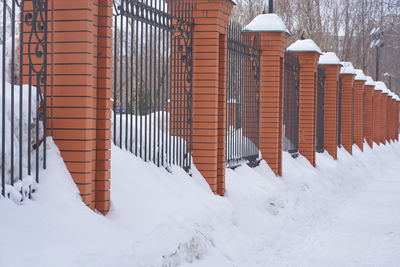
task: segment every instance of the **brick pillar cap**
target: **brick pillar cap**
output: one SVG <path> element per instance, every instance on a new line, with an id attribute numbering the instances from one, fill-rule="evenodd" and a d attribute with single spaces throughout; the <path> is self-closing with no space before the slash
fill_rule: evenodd
<path id="1" fill-rule="evenodd" d="M 322 54 L 319 59 L 319 65 L 338 65 L 343 66 L 340 60 L 334 52 L 326 52 Z"/>
<path id="2" fill-rule="evenodd" d="M 366 76 L 366 84 L 364 85 L 368 86 L 372 86 L 375 87 L 375 84 L 371 76 Z"/>
<path id="3" fill-rule="evenodd" d="M 375 90 L 380 91 L 382 91 L 383 94 L 388 94 L 389 92 L 389 91 L 386 86 L 384 82 L 378 81 L 376 81 L 375 84 Z"/>
<path id="4" fill-rule="evenodd" d="M 343 67 L 341 69 L 340 74 L 347 74 L 356 75 L 355 69 L 354 68 L 351 62 L 342 62 Z"/>
<path id="5" fill-rule="evenodd" d="M 364 70 L 359 69 L 357 69 L 355 70 L 356 74 L 355 80 L 361 81 L 365 81 L 367 80 L 365 75 L 363 71 Z"/>
<path id="6" fill-rule="evenodd" d="M 282 32 L 286 33 L 290 35 L 290 33 L 282 20 L 277 14 L 271 13 L 269 14 L 261 14 L 255 17 L 248 25 L 244 27 L 243 31 L 246 32 Z"/>
<path id="7" fill-rule="evenodd" d="M 304 40 L 298 40 L 288 47 L 287 50 L 289 52 L 315 52 L 321 55 L 322 55 L 322 52 L 316 43 L 311 39 L 306 39 Z"/>

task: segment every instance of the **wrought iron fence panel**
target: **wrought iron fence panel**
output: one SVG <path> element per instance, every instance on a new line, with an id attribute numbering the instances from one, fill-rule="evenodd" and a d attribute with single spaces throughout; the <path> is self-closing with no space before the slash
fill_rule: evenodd
<path id="1" fill-rule="evenodd" d="M 39 181 L 40 169 L 46 168 L 46 119 L 47 105 L 46 101 L 47 93 L 47 66 L 48 42 L 47 38 L 48 34 L 48 5 L 46 0 L 9 0 L 0 2 L 1 12 L 1 52 L 1 139 L 1 195 L 19 201 L 31 196 Z"/>
<path id="2" fill-rule="evenodd" d="M 342 120 L 342 79 L 340 76 L 338 83 L 338 146 L 340 149 L 341 145 L 341 138 Z"/>
<path id="3" fill-rule="evenodd" d="M 167 2 L 163 0 L 114 0 L 114 31 L 113 96 L 114 102 L 113 113 L 113 140 L 114 144 L 131 152 L 147 161 L 152 161 L 159 166 L 167 167 L 173 164 L 184 168 L 189 171 L 191 164 L 192 126 L 192 50 L 193 6 L 190 1 L 180 0 Z"/>
<path id="4" fill-rule="evenodd" d="M 317 79 L 317 126 L 316 147 L 316 151 L 320 153 L 324 152 L 324 107 L 325 85 L 325 71 L 320 67 L 318 68 Z"/>
<path id="5" fill-rule="evenodd" d="M 283 150 L 288 152 L 295 156 L 298 152 L 299 126 L 299 98 L 300 74 L 299 59 L 291 54 L 289 53 L 285 53 L 284 78 L 284 91 L 283 124 Z"/>
<path id="6" fill-rule="evenodd" d="M 243 33 L 240 27 L 230 22 L 228 28 L 227 59 L 227 99 L 226 108 L 227 112 L 226 121 L 227 128 L 226 135 L 226 163 L 228 167 L 234 167 L 244 162 L 251 164 L 256 162 L 259 158 L 259 127 L 260 105 L 260 66 L 261 50 L 259 36 L 258 34 L 252 35 L 248 33 Z"/>

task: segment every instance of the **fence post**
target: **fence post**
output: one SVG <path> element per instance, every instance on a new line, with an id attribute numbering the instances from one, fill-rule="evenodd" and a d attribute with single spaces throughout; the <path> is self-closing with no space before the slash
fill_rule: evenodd
<path id="1" fill-rule="evenodd" d="M 342 116 L 341 123 L 342 121 L 341 132 L 341 141 L 344 148 L 352 155 L 353 136 L 354 132 L 353 131 L 353 111 L 354 105 L 353 96 L 354 98 L 353 90 L 355 75 L 356 77 L 355 71 L 351 62 L 342 62 L 344 66 L 343 66 L 341 70 L 342 84 Z"/>
<path id="2" fill-rule="evenodd" d="M 386 130 L 386 141 L 389 143 L 391 143 L 391 138 L 392 120 L 391 122 L 392 114 L 392 92 L 389 92 L 388 97 L 387 95 L 386 118 L 387 127 Z"/>
<path id="3" fill-rule="evenodd" d="M 396 131 L 395 136 L 396 134 L 395 138 L 397 141 L 398 143 L 399 141 L 399 114 L 400 104 L 400 100 L 399 96 L 397 96 L 397 100 L 395 104 L 395 117 L 396 115 L 395 123 Z"/>
<path id="4" fill-rule="evenodd" d="M 322 55 L 319 60 L 319 65 L 324 69 L 325 73 L 325 83 L 324 106 L 324 147 L 331 156 L 335 159 L 337 159 L 338 135 L 338 113 L 339 81 L 339 77 L 340 69 L 342 65 L 339 59 L 334 52 L 327 52 Z"/>
<path id="5" fill-rule="evenodd" d="M 233 7 L 233 2 L 229 0 L 212 0 L 208 1 L 198 0 L 194 0 L 193 59 L 193 141 L 192 151 L 194 164 L 207 181 L 210 186 L 212 191 L 221 195 L 225 194 L 225 176 L 226 118 L 226 64 L 227 42 L 227 28 L 231 11 Z"/>
<path id="6" fill-rule="evenodd" d="M 372 125 L 373 131 L 373 142 L 374 142 L 378 145 L 380 145 L 380 139 L 381 121 L 380 116 L 381 110 L 381 90 L 376 87 L 376 84 L 373 93 L 373 121 Z"/>
<path id="7" fill-rule="evenodd" d="M 300 76 L 299 119 L 299 153 L 308 159 L 312 166 L 316 167 L 316 120 L 317 112 L 316 114 L 317 94 L 317 74 L 319 58 L 322 53 L 318 46 L 311 39 L 299 40 L 286 49 L 290 52 L 299 57 L 300 67 Z"/>
<path id="8" fill-rule="evenodd" d="M 363 151 L 364 135 L 364 93 L 366 78 L 362 70 L 360 69 L 356 69 L 356 75 L 354 83 L 354 123 L 353 121 L 354 129 L 354 143 L 359 147 L 361 151 Z"/>
<path id="9" fill-rule="evenodd" d="M 282 144 L 283 104 L 284 68 L 284 55 L 289 33 L 281 18 L 275 14 L 260 14 L 244 28 L 244 32 L 258 32 L 260 36 L 261 50 L 260 89 L 260 150 L 262 157 L 278 177 L 282 175 Z"/>
<path id="10" fill-rule="evenodd" d="M 380 113 L 380 129 L 379 133 L 380 137 L 380 143 L 385 144 L 386 144 L 386 139 L 387 119 L 387 110 L 388 94 L 389 92 L 384 83 L 380 81 L 376 81 L 378 82 L 375 82 L 376 86 L 376 90 L 377 89 L 381 91 L 381 95 L 380 102 L 381 100 Z"/>
<path id="11" fill-rule="evenodd" d="M 367 78 L 365 85 L 365 97 L 364 101 L 365 109 L 365 118 L 364 116 L 365 124 L 365 138 L 368 144 L 372 149 L 373 145 L 373 129 L 374 125 L 373 120 L 373 101 L 374 89 L 375 85 L 371 77 L 367 75 L 366 80 Z"/>
<path id="12" fill-rule="evenodd" d="M 49 22 L 49 43 L 54 37 L 54 43 L 49 45 L 49 55 L 54 48 L 54 62 L 48 65 L 49 75 L 54 76 L 48 80 L 53 82 L 53 94 L 48 96 L 50 106 L 53 101 L 53 107 L 48 106 L 48 113 L 53 112 L 53 121 L 48 123 L 48 127 L 53 126 L 53 137 L 60 150 L 65 163 L 80 191 L 82 199 L 86 205 L 105 214 L 108 212 L 110 199 L 110 169 L 111 145 L 110 141 L 111 115 L 111 46 L 112 0 L 99 0 L 77 1 L 54 0 L 54 30 Z M 49 21 L 53 19 L 49 11 Z M 52 10 L 51 5 L 48 10 Z"/>

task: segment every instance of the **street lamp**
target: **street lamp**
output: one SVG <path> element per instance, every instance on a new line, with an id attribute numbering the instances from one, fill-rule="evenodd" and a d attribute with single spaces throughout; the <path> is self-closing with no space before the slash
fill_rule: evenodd
<path id="1" fill-rule="evenodd" d="M 370 45 L 371 49 L 372 48 L 376 47 L 376 75 L 375 80 L 378 81 L 379 81 L 379 61 L 380 55 L 379 48 L 384 46 L 384 44 L 383 39 L 382 41 L 384 31 L 379 27 L 378 27 L 371 29 L 370 35 L 373 39 Z"/>

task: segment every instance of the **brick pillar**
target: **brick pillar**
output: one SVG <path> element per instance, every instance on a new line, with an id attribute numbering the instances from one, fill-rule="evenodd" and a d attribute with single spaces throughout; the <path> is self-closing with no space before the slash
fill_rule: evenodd
<path id="1" fill-rule="evenodd" d="M 50 41 L 54 38 L 54 50 L 53 127 L 53 137 L 70 172 L 79 189 L 83 201 L 92 209 L 96 209 L 104 214 L 108 212 L 110 199 L 110 153 L 111 81 L 111 32 L 112 0 L 99 0 L 77 1 L 54 0 L 54 35 L 53 37 L 51 25 L 49 21 L 48 50 L 50 59 L 52 46 Z M 48 94 L 48 117 L 51 113 L 50 88 Z M 50 77 L 52 69 L 49 61 L 48 72 Z M 52 12 L 48 12 L 50 22 L 52 19 Z M 47 125 L 51 128 L 51 123 L 49 119 Z M 49 84 L 52 78 L 48 78 Z M 49 10 L 53 9 L 49 5 Z"/>
<path id="2" fill-rule="evenodd" d="M 212 191 L 224 196 L 225 188 L 225 153 L 226 139 L 225 141 L 226 123 L 226 49 L 227 27 L 233 3 L 228 0 L 212 0 L 208 1 L 198 0 L 194 0 L 193 67 L 193 145 L 192 149 L 193 160 L 197 168 L 206 179 Z"/>
<path id="3" fill-rule="evenodd" d="M 400 99 L 398 96 L 397 98 L 395 110 L 395 115 L 396 117 L 395 122 L 396 134 L 395 139 L 396 139 L 398 143 L 399 141 L 399 115 L 400 103 Z"/>
<path id="4" fill-rule="evenodd" d="M 357 74 L 355 78 L 354 85 L 354 116 L 353 120 L 354 130 L 354 142 L 363 152 L 364 136 L 364 90 L 366 79 L 365 75 L 364 75 L 362 70 L 357 69 L 356 72 Z"/>
<path id="5" fill-rule="evenodd" d="M 353 109 L 354 105 L 353 100 L 353 90 L 355 75 L 355 71 L 350 62 L 343 62 L 344 66 L 341 71 L 342 83 L 342 110 L 341 141 L 344 148 L 352 155 L 353 135 Z"/>
<path id="6" fill-rule="evenodd" d="M 260 14 L 251 23 L 244 28 L 244 31 L 251 32 L 258 32 L 260 35 L 261 48 L 260 93 L 260 151 L 263 158 L 278 177 L 282 175 L 282 165 L 283 111 L 284 59 L 284 55 L 289 33 L 281 20 L 281 28 L 273 29 L 266 27 L 269 21 L 281 19 L 275 14 Z M 257 27 L 259 22 L 263 22 L 261 27 Z"/>
<path id="7" fill-rule="evenodd" d="M 387 97 L 386 114 L 386 125 L 387 125 L 386 129 L 386 133 L 385 137 L 387 142 L 390 143 L 391 141 L 391 134 L 392 124 L 391 120 L 392 110 L 392 95 L 390 91 Z"/>
<path id="8" fill-rule="evenodd" d="M 315 168 L 316 164 L 316 118 L 317 88 L 317 73 L 319 58 L 322 53 L 316 44 L 312 40 L 308 39 L 309 40 L 298 40 L 287 49 L 287 51 L 292 53 L 299 58 L 300 68 L 300 83 L 299 106 L 299 153 L 309 160 L 309 161 Z"/>
<path id="9" fill-rule="evenodd" d="M 338 116 L 339 76 L 340 72 L 341 64 L 339 60 L 334 53 L 327 53 L 320 57 L 319 64 L 324 69 L 325 73 L 324 110 L 324 147 L 327 152 L 335 159 L 337 159 L 338 135 Z M 334 55 L 337 60 L 337 63 L 329 60 L 324 61 L 324 58 L 329 56 L 329 54 Z"/>
<path id="10" fill-rule="evenodd" d="M 378 146 L 380 143 L 380 137 L 381 121 L 380 117 L 381 107 L 381 91 L 377 89 L 376 90 L 376 86 L 373 92 L 373 121 L 372 125 L 373 131 L 373 142 L 375 142 Z"/>
<path id="11" fill-rule="evenodd" d="M 364 118 L 365 122 L 365 137 L 366 141 L 371 148 L 372 148 L 373 144 L 373 100 L 374 88 L 375 86 L 373 82 L 371 77 L 368 76 L 367 79 L 365 86 L 364 104 L 365 108 Z"/>
<path id="12" fill-rule="evenodd" d="M 386 138 L 387 120 L 387 99 L 388 93 L 386 92 L 382 92 L 381 101 L 381 106 L 380 117 L 381 121 L 380 136 L 380 142 L 384 144 L 386 144 Z"/>

